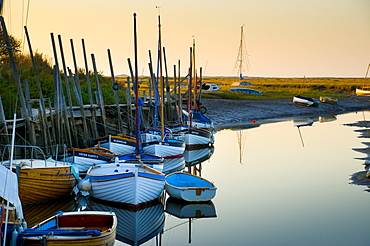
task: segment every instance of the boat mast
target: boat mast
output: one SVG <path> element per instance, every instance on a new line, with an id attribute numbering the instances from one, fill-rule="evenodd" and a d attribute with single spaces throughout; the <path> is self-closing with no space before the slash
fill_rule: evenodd
<path id="1" fill-rule="evenodd" d="M 242 80 L 243 80 L 243 68 L 244 62 L 248 71 L 249 69 L 248 53 L 247 51 L 244 38 L 244 29 L 243 31 L 244 26 L 245 25 L 241 26 L 241 34 L 239 47 L 238 54 L 234 69 L 237 68 L 239 73 L 239 79 Z"/>
<path id="2" fill-rule="evenodd" d="M 192 67 L 193 77 L 194 82 L 192 83 L 194 88 L 194 93 L 193 104 L 193 108 L 196 112 L 197 108 L 197 81 L 195 65 L 195 39 L 193 39 L 193 43 L 192 58 L 193 63 Z"/>
<path id="3" fill-rule="evenodd" d="M 243 79 L 242 71 L 243 61 L 243 29 L 244 25 L 242 26 L 241 27 L 241 36 L 240 40 L 239 53 L 239 73 L 240 79 Z"/>
<path id="4" fill-rule="evenodd" d="M 138 74 L 137 55 L 137 42 L 136 23 L 136 13 L 134 13 L 134 54 L 135 76 L 134 80 L 135 90 L 135 122 L 136 142 L 136 146 L 135 151 L 136 155 L 140 155 L 139 140 L 140 142 L 139 135 L 139 116 L 138 118 L 139 113 L 139 109 L 138 90 Z"/>
<path id="5" fill-rule="evenodd" d="M 192 47 L 190 47 L 190 65 L 188 71 L 188 102 L 187 109 L 190 117 L 191 110 L 191 106 L 192 92 Z M 191 123 L 190 119 L 189 120 Z"/>
<path id="6" fill-rule="evenodd" d="M 164 85 L 162 71 L 162 55 L 161 36 L 161 31 L 160 16 L 158 16 L 158 20 L 159 36 L 158 46 L 159 58 L 159 62 L 160 72 L 159 70 L 160 82 L 161 89 L 160 94 L 161 92 L 160 99 L 160 105 L 161 123 L 161 139 L 164 140 L 164 126 L 165 122 L 164 117 Z"/>

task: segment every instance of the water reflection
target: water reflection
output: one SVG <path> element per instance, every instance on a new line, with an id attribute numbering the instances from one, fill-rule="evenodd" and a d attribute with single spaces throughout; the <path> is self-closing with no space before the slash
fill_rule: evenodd
<path id="1" fill-rule="evenodd" d="M 245 130 L 249 129 L 256 128 L 260 126 L 260 124 L 259 124 L 253 123 L 255 124 L 250 124 L 244 127 L 234 128 L 233 128 L 230 130 L 236 131 L 237 135 L 238 146 L 239 150 L 239 163 L 242 164 L 243 164 L 243 155 L 245 147 L 246 139 L 247 135 L 247 131 Z"/>
<path id="2" fill-rule="evenodd" d="M 24 216 L 29 228 L 32 227 L 41 222 L 54 215 L 56 212 L 61 211 L 65 212 L 76 211 L 78 208 L 78 204 L 77 204 L 74 196 L 69 196 L 59 199 L 33 204 L 28 204 L 23 207 Z"/>
<path id="3" fill-rule="evenodd" d="M 351 148 L 355 151 L 361 153 L 365 155 L 365 157 L 357 158 L 356 159 L 364 160 L 363 161 L 363 166 L 364 170 L 356 172 L 357 173 L 352 174 L 351 178 L 352 184 L 363 186 L 367 187 L 366 191 L 370 191 L 369 189 L 370 187 L 370 174 L 369 170 L 370 166 L 370 146 L 369 142 L 363 142 L 361 143 L 365 145 L 365 147 L 357 148 Z M 370 138 L 370 121 L 366 121 L 364 112 L 363 111 L 363 116 L 364 120 L 352 123 L 346 124 L 348 126 L 356 127 L 360 129 L 354 129 L 354 133 L 355 132 L 359 133 L 359 138 Z"/>
<path id="4" fill-rule="evenodd" d="M 190 163 L 190 167 L 216 183 L 218 188 L 217 195 L 213 200 L 213 207 L 206 204 L 205 209 L 177 203 L 167 199 L 165 206 L 161 204 L 136 212 L 94 203 L 89 204 L 87 209 L 101 209 L 116 212 L 118 217 L 119 235 L 116 245 L 138 244 L 147 245 L 189 245 L 189 239 L 192 246 L 205 245 L 250 245 L 257 246 L 272 245 L 276 246 L 297 245 L 303 246 L 320 245 L 334 245 L 338 246 L 357 245 L 368 245 L 370 238 L 368 231 L 368 216 L 366 212 L 370 201 L 369 191 L 369 186 L 366 182 L 360 186 L 349 184 L 354 174 L 361 172 L 363 181 L 367 181 L 364 162 L 370 159 L 368 154 L 352 150 L 367 148 L 370 140 L 364 139 L 364 131 L 354 131 L 370 129 L 370 123 L 364 121 L 363 113 L 351 113 L 337 116 L 313 118 L 313 126 L 301 128 L 305 144 L 303 149 L 293 120 L 261 125 L 252 129 L 236 130 L 225 130 L 217 132 L 214 148 L 191 150 L 184 157 L 186 163 Z M 237 132 L 244 133 L 244 143 L 240 145 L 236 138 Z M 194 156 L 207 156 L 201 165 Z M 48 210 L 44 206 L 37 211 Z M 245 150 L 240 154 L 240 146 Z M 240 157 L 245 165 L 240 165 Z M 63 210 L 55 207 L 54 211 Z"/>
<path id="5" fill-rule="evenodd" d="M 205 146 L 207 147 L 192 149 L 186 149 L 183 154 L 185 162 L 186 162 L 186 166 L 191 166 L 199 164 L 206 161 L 207 160 L 213 155 L 214 151 L 214 146 Z"/>
<path id="6" fill-rule="evenodd" d="M 134 211 L 127 209 L 113 207 L 105 204 L 101 204 L 90 200 L 88 207 L 89 210 L 107 211 L 112 211 L 116 214 L 118 223 L 117 228 L 116 236 L 116 240 L 126 244 L 133 245 L 140 245 L 154 238 L 155 238 L 158 243 L 159 237 L 163 229 L 165 220 L 164 207 L 162 203 L 158 202 L 149 207 L 136 211 Z"/>
<path id="7" fill-rule="evenodd" d="M 179 219 L 187 219 L 188 225 L 188 243 L 190 244 L 192 241 L 191 237 L 192 233 L 192 223 L 196 220 L 203 218 L 217 218 L 216 211 L 213 201 L 204 202 L 200 202 L 194 203 L 177 200 L 170 197 L 171 198 L 167 198 L 165 212 Z M 184 224 L 182 221 L 181 223 L 174 225 L 173 228 L 179 226 Z M 172 230 L 172 228 L 168 228 L 166 231 Z"/>

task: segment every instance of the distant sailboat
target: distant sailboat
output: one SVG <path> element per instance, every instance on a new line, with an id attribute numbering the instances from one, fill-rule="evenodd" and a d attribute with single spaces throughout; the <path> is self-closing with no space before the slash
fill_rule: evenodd
<path id="1" fill-rule="evenodd" d="M 245 66 L 248 71 L 250 66 L 248 57 L 248 53 L 246 48 L 246 44 L 244 36 L 244 32 L 243 28 L 244 26 L 245 25 L 241 26 L 241 33 L 239 49 L 237 58 L 235 66 L 238 70 L 238 77 L 236 82 L 232 83 L 232 86 L 238 86 L 231 89 L 229 90 L 232 92 L 242 92 L 248 94 L 258 95 L 262 95 L 262 92 L 259 91 L 254 89 L 239 87 L 240 86 L 248 86 L 253 84 L 244 80 L 248 78 L 243 77 L 243 73 Z"/>
<path id="2" fill-rule="evenodd" d="M 239 47 L 238 54 L 235 66 L 238 70 L 238 78 L 240 81 L 235 82 L 231 85 L 235 86 L 246 85 L 251 85 L 251 83 L 249 82 L 243 82 L 242 80 L 246 79 L 243 76 L 244 67 L 246 67 L 248 71 L 250 66 L 248 58 L 248 53 L 246 48 L 246 44 L 244 36 L 244 29 L 243 31 L 244 26 L 245 25 L 241 26 L 241 34 Z"/>
<path id="3" fill-rule="evenodd" d="M 363 96 L 370 96 L 370 86 L 365 86 L 365 85 L 360 89 L 361 88 L 356 88 L 356 95 Z M 367 78 L 370 67 L 370 63 L 369 62 L 366 73 L 364 80 L 364 84 L 365 83 Z"/>

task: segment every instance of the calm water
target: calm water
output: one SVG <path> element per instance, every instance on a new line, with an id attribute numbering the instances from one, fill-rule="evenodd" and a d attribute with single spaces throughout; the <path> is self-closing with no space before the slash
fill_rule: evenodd
<path id="1" fill-rule="evenodd" d="M 116 245 L 125 245 L 131 240 L 141 240 L 138 244 L 146 242 L 142 245 L 307 245 L 369 245 L 370 236 L 368 208 L 370 204 L 370 194 L 366 191 L 367 187 L 352 185 L 349 179 L 352 174 L 363 170 L 362 160 L 354 159 L 366 156 L 351 149 L 365 147 L 361 142 L 367 141 L 354 131 L 357 127 L 343 126 L 347 123 L 352 123 L 370 118 L 370 112 L 362 112 L 336 116 L 336 120 L 319 123 L 319 117 L 313 119 L 313 126 L 300 127 L 300 133 L 292 120 L 264 125 L 244 130 L 224 130 L 216 133 L 214 153 L 209 160 L 204 161 L 202 165 L 202 176 L 214 182 L 218 188 L 217 194 L 212 203 L 192 205 L 174 203 L 171 199 L 164 205 L 160 204 L 136 213 L 99 204 L 91 204 L 97 209 L 116 211 L 119 222 L 118 233 L 122 242 L 117 241 Z M 203 218 L 189 219 L 200 214 Z M 65 203 L 66 210 L 70 205 Z"/>

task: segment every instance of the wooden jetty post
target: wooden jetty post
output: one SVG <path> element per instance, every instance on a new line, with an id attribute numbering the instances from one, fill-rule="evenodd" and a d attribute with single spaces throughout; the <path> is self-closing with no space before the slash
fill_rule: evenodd
<path id="1" fill-rule="evenodd" d="M 31 42 L 29 37 L 28 30 L 26 26 L 24 26 L 25 33 L 28 45 L 31 60 L 34 73 L 39 94 L 40 100 L 39 99 L 40 109 L 40 117 L 41 115 L 43 134 L 45 147 L 48 149 L 53 145 L 53 138 L 51 137 L 47 121 L 46 112 L 42 90 L 40 81 L 36 65 L 34 58 Z"/>
<path id="2" fill-rule="evenodd" d="M 69 117 L 71 120 L 67 122 L 72 122 L 70 125 L 72 141 L 71 142 L 73 145 L 70 147 L 74 146 L 78 146 L 76 133 L 77 133 L 76 129 L 76 125 L 73 113 L 73 107 L 69 84 L 68 73 L 65 61 L 64 54 L 63 46 L 62 42 L 61 35 L 58 35 L 58 38 L 60 51 L 62 62 L 63 69 L 64 73 L 64 79 L 66 87 L 66 92 L 68 101 L 69 109 Z"/>
<path id="3" fill-rule="evenodd" d="M 99 80 L 98 75 L 98 73 L 96 65 L 95 58 L 94 54 L 91 54 L 92 61 L 93 65 L 94 72 L 96 85 L 96 92 L 97 102 L 100 107 L 102 120 L 103 123 L 104 135 L 108 135 L 107 128 L 107 122 L 106 118 L 105 107 L 101 89 Z"/>
<path id="4" fill-rule="evenodd" d="M 77 64 L 74 47 L 73 41 L 71 38 L 70 41 L 71 49 L 73 61 L 75 72 L 74 77 L 77 84 L 78 97 L 76 94 L 76 98 L 79 98 L 79 100 L 77 100 L 80 107 L 81 114 L 83 126 L 84 138 L 84 146 L 87 147 L 88 147 L 88 141 L 89 137 L 88 126 L 86 121 L 86 117 L 83 104 L 83 100 L 81 91 L 81 87 L 79 78 L 79 74 Z"/>
<path id="5" fill-rule="evenodd" d="M 119 100 L 118 95 L 119 85 L 115 80 L 115 78 L 113 66 L 111 56 L 110 49 L 107 50 L 108 54 L 108 58 L 110 67 L 111 74 L 112 86 L 114 92 L 114 96 L 117 110 L 118 122 L 118 127 L 119 132 L 122 132 L 123 129 L 122 126 L 121 112 L 119 104 Z"/>
<path id="6" fill-rule="evenodd" d="M 0 96 L 0 123 L 1 129 L 0 131 L 1 135 L 4 135 L 4 138 L 6 142 L 6 144 L 8 144 L 10 143 L 10 139 L 9 139 L 7 126 L 6 121 L 3 105 L 1 95 Z"/>
<path id="7" fill-rule="evenodd" d="M 89 98 L 90 104 L 90 111 L 92 116 L 92 120 L 90 121 L 91 125 L 91 135 L 94 139 L 98 137 L 98 132 L 96 122 L 96 112 L 94 107 L 93 102 L 91 87 L 89 71 L 88 66 L 87 57 L 86 52 L 84 39 L 82 39 L 82 44 L 84 61 L 85 65 L 85 71 L 88 89 Z"/>
<path id="8" fill-rule="evenodd" d="M 16 65 L 13 53 L 13 49 L 11 46 L 9 37 L 7 31 L 5 22 L 3 16 L 0 16 L 1 28 L 2 26 L 3 34 L 5 39 L 11 65 L 13 73 L 17 87 L 18 93 L 20 100 L 22 112 L 22 118 L 23 116 L 26 120 L 27 131 L 31 132 L 31 128 L 30 117 L 27 107 L 21 84 L 20 79 Z M 35 142 L 31 135 L 31 139 L 30 140 L 31 144 L 35 144 Z"/>
<path id="9" fill-rule="evenodd" d="M 67 145 L 69 146 L 73 146 L 72 142 L 71 131 L 69 122 L 68 117 L 68 112 L 67 114 L 65 99 L 62 85 L 60 72 L 59 69 L 59 64 L 58 59 L 55 42 L 53 33 L 50 33 L 51 37 L 53 51 L 54 55 L 54 59 L 55 67 L 54 66 L 55 77 L 56 83 L 58 87 L 57 94 L 54 96 L 58 96 L 59 100 L 58 101 L 62 104 L 58 105 L 59 110 L 60 108 L 64 119 L 64 124 L 66 128 L 65 131 L 67 139 Z M 64 144 L 64 141 L 60 141 L 56 144 Z M 59 136 L 63 138 L 59 138 L 60 140 L 64 140 L 64 136 Z"/>

